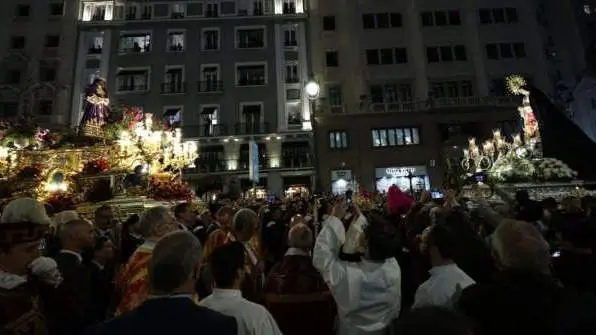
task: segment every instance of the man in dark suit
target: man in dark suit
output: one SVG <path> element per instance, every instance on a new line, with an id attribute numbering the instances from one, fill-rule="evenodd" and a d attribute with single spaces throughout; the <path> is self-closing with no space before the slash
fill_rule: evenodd
<path id="1" fill-rule="evenodd" d="M 271 268 L 274 265 L 282 259 L 284 255 L 287 237 L 286 237 L 288 230 L 286 225 L 282 220 L 282 212 L 280 207 L 272 207 L 270 214 L 270 219 L 262 228 L 262 241 L 266 259 L 266 272 L 268 272 Z"/>
<path id="2" fill-rule="evenodd" d="M 93 226 L 87 220 L 75 220 L 66 223 L 60 227 L 59 236 L 62 249 L 54 257 L 64 280 L 56 292 L 51 298 L 56 307 L 48 311 L 49 315 L 50 333 L 69 335 L 79 335 L 83 330 L 97 321 L 92 313 L 94 302 L 92 296 L 92 286 L 90 274 L 87 267 L 83 263 L 82 253 L 94 245 L 95 239 Z"/>
<path id="3" fill-rule="evenodd" d="M 197 238 L 188 231 L 176 231 L 162 237 L 154 248 L 149 266 L 149 282 L 151 294 L 146 302 L 136 309 L 87 330 L 84 335 L 122 335 L 134 333 L 149 335 L 199 333 L 207 335 L 211 334 L 224 335 L 237 335 L 237 323 L 235 319 L 196 305 L 192 300 L 195 282 L 199 267 L 199 262 L 201 255 L 201 246 Z"/>

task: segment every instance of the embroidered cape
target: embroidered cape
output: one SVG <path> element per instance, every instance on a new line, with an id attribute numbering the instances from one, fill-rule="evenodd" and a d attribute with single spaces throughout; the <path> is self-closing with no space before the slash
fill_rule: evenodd
<path id="1" fill-rule="evenodd" d="M 132 310 L 141 305 L 147 298 L 149 292 L 148 273 L 148 264 L 151 258 L 153 245 L 143 244 L 134 252 L 129 261 L 125 266 L 116 281 L 116 286 L 121 295 L 121 299 L 116 311 L 116 316 Z"/>

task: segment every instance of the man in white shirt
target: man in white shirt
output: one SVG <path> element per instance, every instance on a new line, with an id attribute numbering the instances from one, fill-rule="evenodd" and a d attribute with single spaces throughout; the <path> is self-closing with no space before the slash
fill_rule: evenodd
<path id="1" fill-rule="evenodd" d="M 226 315 L 235 317 L 238 323 L 238 335 L 280 335 L 282 334 L 270 313 L 262 306 L 249 301 L 243 298 L 240 290 L 241 282 L 244 277 L 245 247 L 239 242 L 234 242 L 215 248 L 210 259 L 210 266 L 215 286 L 213 293 L 200 302 L 200 305 L 211 309 Z"/>
<path id="2" fill-rule="evenodd" d="M 430 259 L 431 266 L 429 279 L 420 285 L 416 293 L 413 308 L 428 306 L 452 307 L 459 293 L 465 288 L 475 283 L 473 279 L 460 269 L 454 261 L 455 253 L 457 246 L 457 236 L 443 225 L 433 225 L 423 239 L 421 249 Z"/>
<path id="3" fill-rule="evenodd" d="M 347 208 L 345 200 L 335 206 L 332 214 L 326 221 L 316 241 L 313 253 L 313 264 L 328 285 L 337 305 L 339 320 L 339 335 L 370 335 L 385 334 L 392 321 L 399 316 L 401 304 L 401 274 L 399 265 L 393 256 L 398 245 L 398 233 L 395 227 L 378 215 L 373 215 L 368 218 L 361 239 L 361 245 L 364 250 L 364 259 L 359 262 L 346 262 L 339 259 L 340 250 L 346 239 L 345 229 L 340 219 L 345 217 Z M 355 207 L 355 213 L 360 212 Z"/>

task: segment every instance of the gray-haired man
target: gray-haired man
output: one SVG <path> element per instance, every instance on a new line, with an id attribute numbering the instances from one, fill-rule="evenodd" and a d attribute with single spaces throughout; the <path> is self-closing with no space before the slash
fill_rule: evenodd
<path id="1" fill-rule="evenodd" d="M 202 334 L 237 335 L 237 324 L 235 319 L 196 305 L 192 300 L 193 293 L 201 255 L 201 246 L 198 240 L 192 233 L 185 231 L 176 231 L 163 236 L 154 248 L 149 266 L 149 273 L 150 295 L 147 301 L 137 308 L 105 323 L 91 328 L 87 331 L 85 335 L 94 335 L 107 334 L 114 335 L 136 333 L 150 335 L 195 333 L 198 331 Z"/>

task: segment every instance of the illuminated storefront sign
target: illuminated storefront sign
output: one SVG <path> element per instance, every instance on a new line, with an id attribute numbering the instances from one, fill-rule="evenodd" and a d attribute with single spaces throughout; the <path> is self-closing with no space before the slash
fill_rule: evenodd
<path id="1" fill-rule="evenodd" d="M 344 194 L 347 190 L 351 188 L 353 182 L 352 177 L 352 170 L 332 170 L 331 173 L 331 190 L 333 194 L 339 195 Z"/>
<path id="2" fill-rule="evenodd" d="M 404 167 L 400 168 L 388 168 L 385 170 L 385 174 L 389 176 L 398 177 L 405 177 L 416 172 L 416 168 L 414 167 Z"/>
<path id="3" fill-rule="evenodd" d="M 375 169 L 376 185 L 377 192 L 386 192 L 391 185 L 396 185 L 403 191 L 413 191 L 415 192 L 430 188 L 430 183 L 426 166 L 405 166 L 401 167 L 379 168 Z"/>

